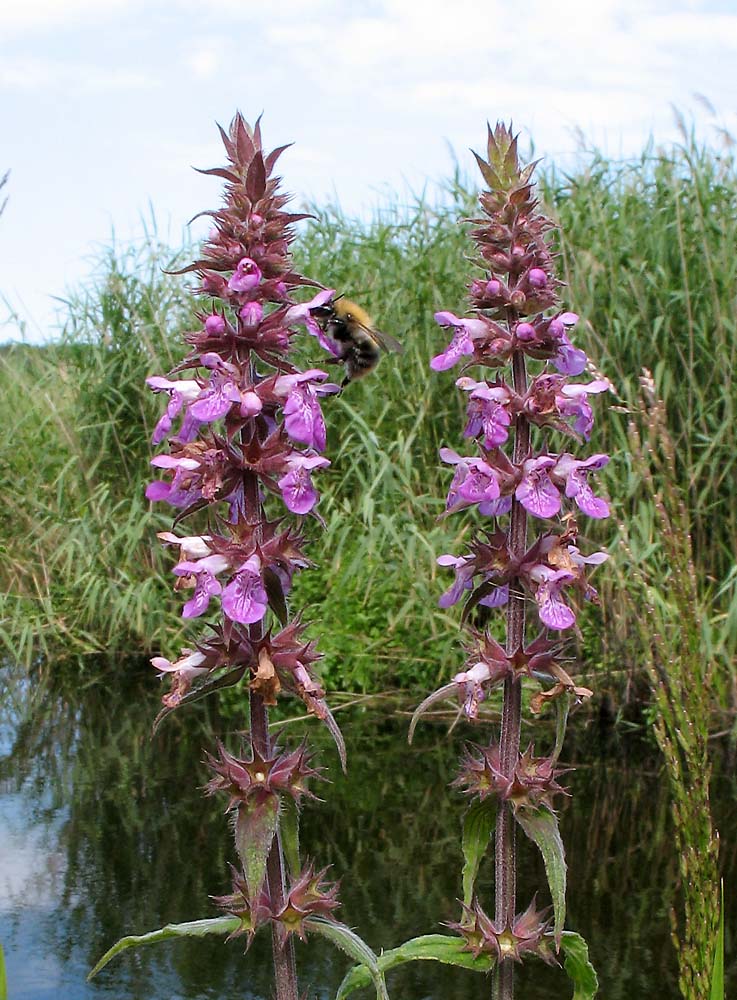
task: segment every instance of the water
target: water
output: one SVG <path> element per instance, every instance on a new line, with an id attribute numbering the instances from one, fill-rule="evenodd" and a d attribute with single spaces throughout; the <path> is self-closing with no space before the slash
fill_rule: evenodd
<path id="1" fill-rule="evenodd" d="M 83 1000 L 108 996 L 121 1000 L 265 999 L 271 995 L 268 931 L 260 933 L 246 956 L 243 943 L 209 939 L 166 942 L 120 955 L 89 985 L 84 977 L 99 956 L 121 936 L 216 913 L 207 896 L 230 891 L 227 862 L 235 860 L 222 801 L 204 798 L 199 790 L 209 776 L 201 763 L 202 747 L 212 747 L 210 731 L 239 725 L 216 718 L 213 706 L 197 706 L 168 720 L 152 742 L 149 723 L 156 710 L 157 689 L 146 679 L 122 669 L 119 676 L 85 691 L 12 682 L 5 670 L 0 675 L 5 692 L 0 725 L 0 940 L 5 948 L 10 1000 Z M 443 724 L 420 725 L 414 746 L 406 746 L 407 717 L 351 708 L 340 716 L 349 751 L 349 774 L 342 777 L 328 741 L 319 738 L 332 783 L 319 790 L 325 803 L 307 803 L 302 814 L 302 847 L 321 866 L 329 863 L 342 881 L 340 916 L 376 949 L 392 947 L 415 935 L 440 931 L 439 921 L 458 919 L 461 863 L 459 829 L 464 797 L 447 789 L 464 738 L 480 739 L 480 730 L 456 730 L 449 738 Z M 657 752 L 641 734 L 604 732 L 581 717 L 573 722 L 563 758 L 577 769 L 565 780 L 574 795 L 560 807 L 561 828 L 569 860 L 568 926 L 584 935 L 600 978 L 602 998 L 679 998 L 669 919 L 678 876 L 665 779 Z M 416 963 L 389 974 L 390 993 L 405 1000 L 488 1000 L 490 984 L 484 976 L 432 963 Z M 296 944 L 301 987 L 310 997 L 331 998 L 349 963 L 323 940 L 312 938 L 308 945 Z M 737 865 L 731 833 L 737 813 L 735 783 L 719 752 L 714 786 L 715 810 L 722 835 L 728 928 L 737 908 L 730 888 Z M 572 995 L 565 973 L 531 961 L 517 973 L 519 1000 L 551 1000 Z M 534 886 L 544 887 L 544 872 L 533 846 L 521 843 L 520 904 L 527 905 Z M 478 886 L 491 911 L 490 864 L 485 863 Z M 289 739 L 319 732 L 310 721 L 289 727 Z M 231 733 L 225 741 L 235 751 L 238 739 Z M 737 989 L 737 971 L 731 963 L 731 984 Z"/>

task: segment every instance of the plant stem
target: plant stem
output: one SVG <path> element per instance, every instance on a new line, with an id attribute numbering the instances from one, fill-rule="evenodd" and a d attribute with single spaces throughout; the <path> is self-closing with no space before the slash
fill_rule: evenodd
<path id="1" fill-rule="evenodd" d="M 495 921 L 499 927 L 512 926 L 516 905 L 516 850 L 514 821 L 510 802 L 502 801 L 498 813 L 496 827 L 495 856 Z M 521 682 L 514 677 L 505 680 L 500 743 L 501 767 L 505 775 L 510 776 L 518 762 L 521 724 Z M 525 632 L 525 600 L 518 579 L 510 581 L 509 599 L 507 609 L 507 635 L 506 650 L 510 655 L 524 646 Z M 509 546 L 513 558 L 520 558 L 527 549 L 527 512 L 519 502 L 513 497 L 510 523 Z M 494 977 L 493 994 L 496 1000 L 513 1000 L 514 965 L 510 959 L 499 963 Z M 530 432 L 529 421 L 519 414 L 516 421 L 513 461 L 518 464 L 524 460 L 529 449 Z M 515 392 L 521 396 L 527 390 L 527 381 L 525 357 L 521 350 L 513 355 L 513 380 Z"/>
<path id="2" fill-rule="evenodd" d="M 298 1000 L 298 988 L 293 938 L 285 938 L 283 928 L 277 923 L 272 923 L 272 943 L 275 979 L 275 992 L 276 1000 Z M 267 886 L 273 909 L 278 910 L 283 904 L 285 895 L 283 855 L 278 827 L 267 861 Z M 249 694 L 250 698 L 251 733 L 254 749 L 262 755 L 268 755 L 270 749 L 268 727 L 268 711 L 261 695 L 251 690 Z"/>
<path id="3" fill-rule="evenodd" d="M 273 922 L 272 927 L 272 946 L 275 982 L 275 1000 L 298 1000 L 298 987 L 293 939 L 286 936 L 280 924 Z M 266 881 L 272 908 L 277 911 L 282 907 L 285 897 L 284 862 L 278 825 L 267 861 Z M 251 738 L 254 750 L 266 758 L 270 752 L 270 742 L 268 726 L 268 710 L 261 695 L 251 689 L 249 693 Z M 259 493 L 258 479 L 253 473 L 246 472 L 243 479 L 245 516 L 250 523 L 259 525 L 263 519 L 263 510 Z M 254 642 L 258 642 L 263 636 L 263 626 L 260 622 L 249 626 L 249 635 Z"/>

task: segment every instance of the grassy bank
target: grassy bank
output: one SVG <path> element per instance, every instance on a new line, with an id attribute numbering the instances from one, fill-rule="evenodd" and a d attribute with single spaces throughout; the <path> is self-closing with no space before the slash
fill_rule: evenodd
<path id="1" fill-rule="evenodd" d="M 161 273 L 174 254 L 152 242 L 135 250 L 110 250 L 94 283 L 70 299 L 63 342 L 43 349 L 13 347 L 0 354 L 0 410 L 7 432 L 0 446 L 0 477 L 3 554 L 2 640 L 7 651 L 26 662 L 60 645 L 68 652 L 177 650 L 183 631 L 171 593 L 167 562 L 151 543 L 169 517 L 144 502 L 150 434 L 160 406 L 142 389 L 145 375 L 168 370 L 180 351 L 178 336 L 190 324 L 193 305 L 182 280 Z M 438 205 L 421 200 L 389 204 L 366 223 L 347 218 L 335 208 L 319 209 L 296 249 L 302 270 L 360 300 L 407 349 L 401 358 L 386 358 L 377 374 L 328 404 L 330 470 L 321 480 L 326 531 L 317 531 L 313 556 L 320 566 L 299 578 L 296 602 L 312 604 L 331 686 L 372 689 L 443 678 L 460 662 L 455 615 L 437 609 L 437 597 L 446 584 L 435 568 L 436 555 L 458 549 L 463 519 L 437 522 L 449 478 L 436 457 L 440 445 L 460 446 L 463 418 L 453 373 L 431 374 L 427 363 L 444 339 L 431 318 L 438 308 L 462 312 L 469 245 L 459 219 L 473 212 L 473 193 L 455 178 Z M 591 449 L 612 452 L 606 484 L 619 520 L 628 523 L 629 559 L 659 566 L 665 603 L 669 585 L 653 494 L 628 456 L 627 424 L 638 403 L 638 379 L 644 366 L 652 370 L 676 447 L 676 473 L 692 534 L 704 631 L 721 705 L 731 706 L 737 633 L 735 466 L 734 448 L 737 272 L 737 177 L 733 165 L 691 144 L 664 152 L 648 149 L 637 162 L 617 163 L 593 154 L 587 166 L 571 176 L 549 172 L 542 187 L 549 209 L 563 225 L 560 268 L 569 286 L 567 305 L 582 315 L 581 344 L 616 385 L 619 408 L 599 417 Z M 613 685 L 629 681 L 638 667 L 638 595 L 613 565 L 597 572 L 606 604 L 583 615 L 581 644 L 590 662 L 609 664 Z M 617 526 L 607 521 L 591 531 L 617 555 Z"/>

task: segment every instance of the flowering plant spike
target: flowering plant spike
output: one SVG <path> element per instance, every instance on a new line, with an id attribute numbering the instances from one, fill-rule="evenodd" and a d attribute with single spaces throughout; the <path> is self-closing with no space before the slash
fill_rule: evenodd
<path id="1" fill-rule="evenodd" d="M 288 812 L 294 820 L 301 798 L 313 797 L 309 784 L 321 776 L 305 743 L 289 752 L 274 745 L 268 730 L 268 709 L 285 692 L 296 696 L 331 732 L 345 767 L 344 744 L 313 668 L 321 656 L 305 637 L 306 622 L 289 611 L 287 600 L 295 574 L 309 565 L 302 522 L 317 511 L 318 493 L 312 478 L 331 463 L 323 454 L 327 440 L 320 400 L 340 390 L 319 367 L 300 372 L 290 357 L 293 339 L 305 328 L 333 360 L 341 351 L 320 328 L 311 311 L 325 306 L 335 294 L 294 271 L 290 253 L 294 223 L 308 216 L 288 212 L 273 169 L 285 146 L 267 154 L 263 149 L 259 121 L 252 129 L 238 113 L 227 133 L 221 129 L 227 165 L 202 172 L 225 181 L 224 206 L 208 213 L 213 226 L 198 259 L 178 273 L 195 272 L 204 304 L 197 328 L 185 335 L 190 351 L 169 375 L 148 378 L 150 389 L 166 398 L 166 410 L 154 429 L 153 442 L 166 448 L 150 462 L 160 476 L 147 487 L 147 498 L 173 507 L 175 531 L 160 532 L 159 541 L 175 550 L 174 589 L 183 595 L 182 617 L 187 621 L 208 616 L 208 625 L 175 657 L 154 656 L 152 664 L 169 683 L 157 723 L 180 706 L 227 686 L 243 685 L 251 708 L 243 746 L 229 750 L 221 742 L 205 760 L 213 776 L 205 788 L 208 795 L 225 794 L 225 810 L 232 815 L 237 857 L 231 894 L 212 898 L 226 916 L 179 926 L 245 938 L 247 946 L 261 927 L 271 925 L 277 1000 L 298 1000 L 293 939 L 319 932 L 364 964 L 379 996 L 384 996 L 383 980 L 372 951 L 335 917 L 338 887 L 310 862 L 300 863 L 295 823 L 279 824 Z M 307 285 L 316 293 L 306 302 L 294 295 Z M 120 949 L 120 942 L 98 964 L 95 971 Z"/>
<path id="2" fill-rule="evenodd" d="M 578 517 L 605 518 L 610 509 L 589 480 L 609 461 L 605 454 L 575 457 L 570 445 L 588 442 L 594 424 L 590 398 L 610 388 L 605 378 L 587 378 L 588 357 L 569 339 L 579 317 L 562 309 L 548 235 L 554 224 L 538 210 L 532 179 L 535 164 L 521 165 L 512 129 L 499 124 L 488 132 L 487 158 L 475 155 L 488 188 L 480 194 L 481 217 L 471 220 L 476 263 L 483 273 L 468 285 L 472 316 L 463 319 L 446 310 L 434 317 L 447 336 L 446 347 L 429 362 L 434 372 L 457 371 L 456 385 L 467 398 L 467 419 L 463 434 L 474 446 L 470 455 L 443 447 L 439 457 L 453 469 L 445 510 L 446 517 L 475 508 L 481 525 L 463 554 L 442 554 L 436 562 L 455 576 L 438 601 L 445 609 L 463 601 L 467 660 L 450 682 L 428 696 L 416 710 L 410 728 L 410 741 L 419 718 L 432 704 L 453 696 L 468 721 L 477 722 L 481 704 L 499 690 L 503 691 L 500 740 L 467 749 L 455 785 L 471 798 L 463 829 L 463 897 L 460 920 L 446 924 L 460 937 L 420 937 L 381 957 L 388 965 L 417 958 L 433 958 L 493 973 L 496 1000 L 512 1000 L 514 964 L 534 956 L 553 964 L 562 949 L 579 998 L 594 996 L 596 979 L 582 938 L 564 929 L 566 867 L 555 808 L 565 789 L 558 781 L 564 771 L 557 766 L 570 702 L 590 697 L 591 691 L 574 683 L 563 662 L 564 633 L 576 625 L 575 599 L 597 600 L 588 573 L 608 557 L 603 551 L 586 554 L 578 547 Z M 553 908 L 538 910 L 535 897 L 520 913 L 517 907 L 515 831 L 517 827 L 542 851 Z M 549 701 L 557 707 L 557 736 L 550 754 L 538 755 L 532 746 L 520 749 L 522 682 L 533 687 L 529 710 L 536 716 Z M 495 848 L 495 903 L 492 918 L 475 892 L 476 873 L 493 833 Z M 506 614 L 506 644 L 499 643 L 488 627 L 495 609 Z M 353 970 L 344 984 L 346 994 L 362 982 L 361 970 Z M 527 618 L 537 619 L 530 638 Z M 542 444 L 533 451 L 533 430 Z M 530 538 L 529 519 L 538 527 Z"/>

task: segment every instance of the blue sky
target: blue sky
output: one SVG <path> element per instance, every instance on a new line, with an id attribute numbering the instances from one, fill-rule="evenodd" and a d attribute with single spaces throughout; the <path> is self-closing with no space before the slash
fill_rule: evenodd
<path id="1" fill-rule="evenodd" d="M 651 132 L 659 143 L 677 138 L 671 104 L 696 115 L 703 139 L 710 140 L 715 123 L 737 133 L 737 1 L 633 0 L 525 0 L 422 0 L 272 0 L 271 4 L 242 0 L 10 0 L 0 4 L 0 174 L 10 168 L 9 203 L 0 221 L 0 299 L 0 341 L 19 335 L 9 311 L 17 311 L 31 340 L 53 336 L 54 299 L 87 278 L 97 249 L 115 234 L 119 240 L 139 239 L 153 204 L 159 230 L 177 244 L 191 215 L 219 202 L 217 183 L 190 170 L 222 162 L 215 122 L 227 124 L 237 107 L 251 120 L 264 111 L 264 139 L 269 146 L 295 141 L 281 163 L 287 188 L 302 199 L 336 197 L 347 210 L 363 214 L 382 201 L 387 188 L 418 188 L 449 173 L 454 149 L 462 166 L 472 168 L 468 146 L 483 148 L 486 119 L 509 118 L 535 141 L 536 152 L 562 163 L 577 149 L 576 129 L 613 156 L 637 153 Z M 706 95 L 718 113 L 706 112 L 693 95 Z"/>

